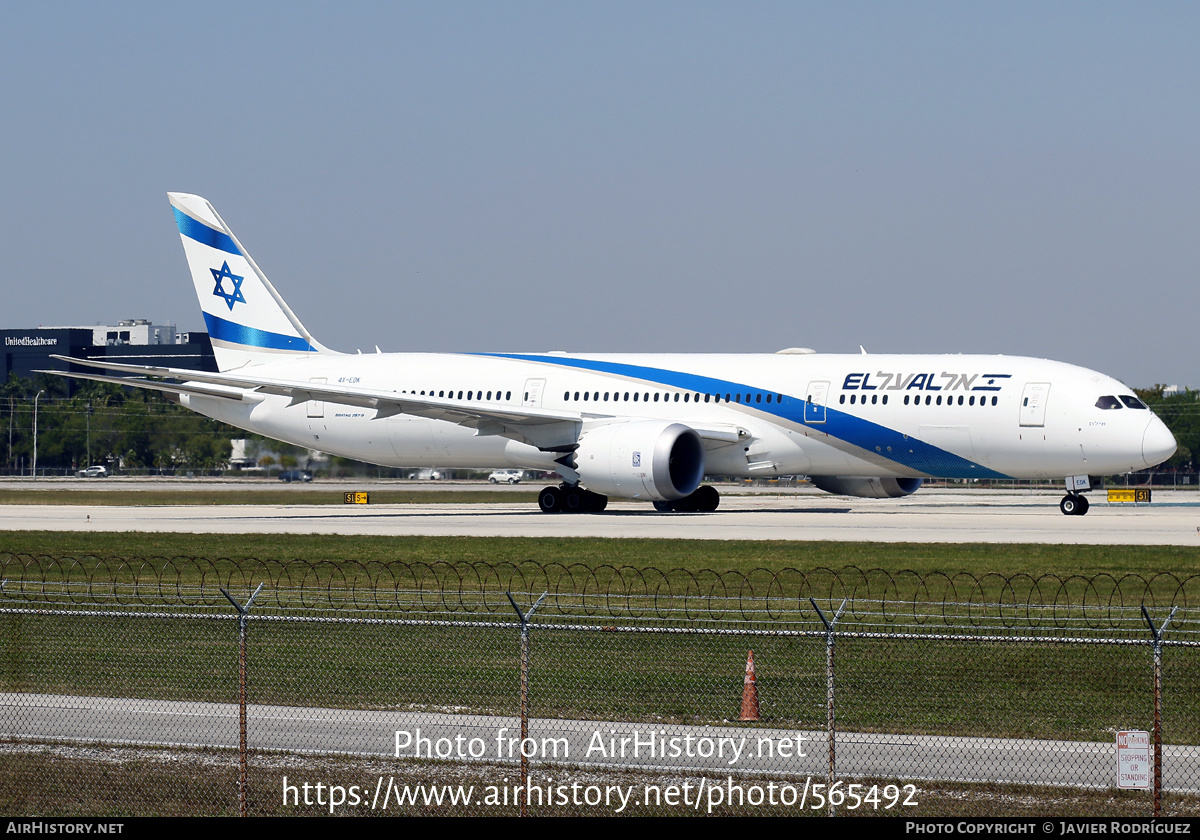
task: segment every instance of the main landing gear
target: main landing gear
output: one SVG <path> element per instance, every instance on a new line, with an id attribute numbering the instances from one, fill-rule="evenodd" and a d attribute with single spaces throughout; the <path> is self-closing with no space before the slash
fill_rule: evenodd
<path id="1" fill-rule="evenodd" d="M 719 504 L 720 498 L 719 492 L 713 487 L 708 485 L 702 485 L 690 495 L 674 501 L 658 501 L 654 502 L 655 509 L 661 512 L 712 512 L 716 510 Z"/>
<path id="2" fill-rule="evenodd" d="M 593 513 L 605 511 L 609 497 L 580 488 L 578 485 L 564 485 L 546 487 L 540 492 L 538 501 L 541 511 L 545 513 Z M 674 501 L 654 501 L 655 509 L 662 512 L 711 512 L 717 509 L 720 499 L 719 491 L 705 484 L 688 496 Z"/>
<path id="3" fill-rule="evenodd" d="M 575 486 L 565 485 L 546 487 L 540 492 L 538 501 L 541 511 L 545 513 L 589 513 L 602 512 L 607 507 L 608 497 Z"/>
<path id="4" fill-rule="evenodd" d="M 1064 515 L 1085 515 L 1089 508 L 1089 503 L 1087 498 L 1081 494 L 1075 493 L 1068 493 L 1060 502 L 1060 509 Z"/>

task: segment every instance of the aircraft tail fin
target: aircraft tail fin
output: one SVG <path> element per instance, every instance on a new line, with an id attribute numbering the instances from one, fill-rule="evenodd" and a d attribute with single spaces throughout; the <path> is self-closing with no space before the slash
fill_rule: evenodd
<path id="1" fill-rule="evenodd" d="M 257 364 L 287 356 L 332 352 L 316 341 L 292 311 L 207 200 L 198 196 L 181 193 L 168 193 L 218 366 L 223 371 L 251 364 Z"/>

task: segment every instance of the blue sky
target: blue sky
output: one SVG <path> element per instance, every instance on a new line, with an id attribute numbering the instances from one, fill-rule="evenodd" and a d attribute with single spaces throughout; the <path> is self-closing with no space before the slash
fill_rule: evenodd
<path id="1" fill-rule="evenodd" d="M 312 332 L 335 349 L 761 352 L 802 345 L 825 351 L 1008 353 L 1056 358 L 1099 369 L 1133 384 L 1199 384 L 1195 329 L 1200 233 L 1200 7 L 1193 4 L 1017 3 L 211 3 L 11 4 L 0 37 L 2 187 L 0 213 L 6 327 L 105 322 L 136 316 L 198 329 L 202 324 L 165 194 L 173 189 L 207 196 Z"/>

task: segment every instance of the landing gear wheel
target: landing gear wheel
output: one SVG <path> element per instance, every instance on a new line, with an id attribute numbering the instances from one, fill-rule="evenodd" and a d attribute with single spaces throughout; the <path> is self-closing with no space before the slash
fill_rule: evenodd
<path id="1" fill-rule="evenodd" d="M 563 501 L 562 494 L 559 488 L 555 487 L 547 487 L 540 492 L 538 500 L 540 509 L 544 513 L 556 513 L 563 511 Z"/>
<path id="2" fill-rule="evenodd" d="M 606 509 L 608 502 L 608 497 L 585 489 L 575 485 L 564 485 L 557 487 L 549 487 L 544 489 L 539 496 L 539 505 L 543 512 L 582 513 L 602 512 Z"/>
<path id="3" fill-rule="evenodd" d="M 657 501 L 653 503 L 656 510 L 663 512 L 712 512 L 716 510 L 719 504 L 720 498 L 719 492 L 711 486 L 704 485 L 685 497 L 671 501 Z"/>
<path id="4" fill-rule="evenodd" d="M 563 510 L 568 513 L 579 513 L 585 510 L 585 500 L 584 491 L 577 488 L 567 488 L 562 491 L 563 506 Z"/>
<path id="5" fill-rule="evenodd" d="M 1069 494 L 1060 501 L 1060 509 L 1064 515 L 1085 515 L 1089 508 L 1089 504 L 1087 498 L 1081 495 Z"/>
<path id="6" fill-rule="evenodd" d="M 695 510 L 699 512 L 712 512 L 716 510 L 719 505 L 720 495 L 718 491 L 712 486 L 705 485 L 698 488 L 689 498 L 692 502 Z"/>
<path id="7" fill-rule="evenodd" d="M 608 497 L 604 495 L 588 491 L 586 491 L 585 502 L 585 511 L 591 513 L 597 513 L 602 512 L 606 509 L 608 502 Z"/>
<path id="8" fill-rule="evenodd" d="M 699 511 L 691 494 L 675 501 L 673 510 L 676 512 L 687 513 L 695 512 Z"/>

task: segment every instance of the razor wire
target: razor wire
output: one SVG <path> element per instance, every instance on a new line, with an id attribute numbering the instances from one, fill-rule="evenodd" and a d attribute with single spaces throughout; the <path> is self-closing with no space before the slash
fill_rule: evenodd
<path id="1" fill-rule="evenodd" d="M 116 608 L 147 606 L 220 607 L 226 602 L 220 590 L 249 593 L 263 584 L 259 607 L 270 612 L 306 611 L 455 619 L 509 620 L 511 607 L 505 593 L 523 593 L 528 600 L 547 592 L 543 620 L 795 625 L 820 624 L 810 604 L 846 604 L 846 619 L 862 631 L 910 628 L 933 633 L 940 628 L 1017 629 L 1069 632 L 1126 628 L 1130 608 L 1169 609 L 1176 606 L 1188 612 L 1200 582 L 1200 574 L 1043 575 L 867 569 L 860 566 L 734 570 L 635 567 L 576 563 L 315 561 L 243 558 L 35 555 L 0 552 L 0 601 L 80 607 L 101 604 Z"/>

